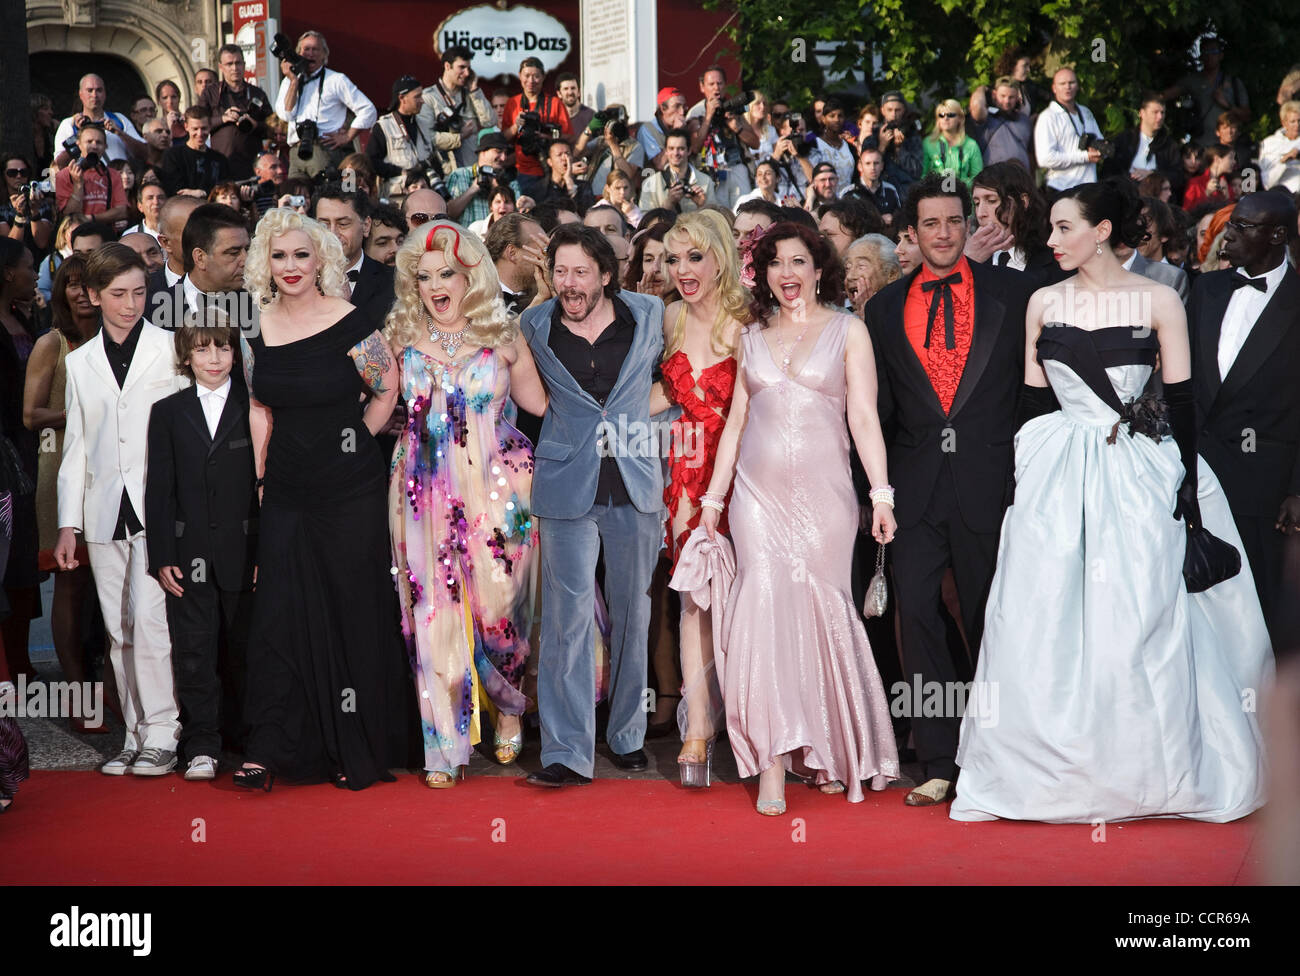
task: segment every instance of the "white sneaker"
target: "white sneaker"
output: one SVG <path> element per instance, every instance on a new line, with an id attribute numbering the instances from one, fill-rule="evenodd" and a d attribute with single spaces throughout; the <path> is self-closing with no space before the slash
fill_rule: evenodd
<path id="1" fill-rule="evenodd" d="M 132 772 L 132 767 L 139 755 L 138 751 L 123 749 L 118 755 L 103 764 L 99 769 L 103 774 L 120 776 Z"/>
<path id="2" fill-rule="evenodd" d="M 138 776 L 160 776 L 170 772 L 175 768 L 177 761 L 175 751 L 157 748 L 145 748 L 131 767 L 132 774 Z"/>
<path id="3" fill-rule="evenodd" d="M 190 781 L 211 780 L 215 779 L 217 768 L 217 760 L 209 756 L 204 755 L 192 758 L 183 776 L 185 780 Z"/>

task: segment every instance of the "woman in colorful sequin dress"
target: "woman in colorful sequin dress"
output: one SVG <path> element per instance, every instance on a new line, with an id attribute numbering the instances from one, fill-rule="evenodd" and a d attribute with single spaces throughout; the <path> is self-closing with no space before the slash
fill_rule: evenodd
<path id="1" fill-rule="evenodd" d="M 714 455 L 726 421 L 737 370 L 736 351 L 741 327 L 748 321 L 749 294 L 740 284 L 739 258 L 728 225 L 718 213 L 702 209 L 679 218 L 664 238 L 666 271 L 681 300 L 670 304 L 665 313 L 665 356 L 662 364 L 664 401 L 652 396 L 651 414 L 667 408 L 669 399 L 681 407 L 680 417 L 672 423 L 664 498 L 669 515 L 666 542 L 674 568 L 687 540 L 700 521 L 700 499 L 712 475 Z M 724 712 L 714 667 L 711 613 L 683 596 L 679 627 L 683 694 L 678 717 L 683 743 L 678 759 L 683 786 L 709 786 L 713 742 Z"/>
<path id="2" fill-rule="evenodd" d="M 540 416 L 546 410 L 546 396 L 527 345 L 502 305 L 498 275 L 482 243 L 450 222 L 440 221 L 408 238 L 397 256 L 396 299 L 385 332 L 399 357 L 409 420 L 394 455 L 390 495 L 390 521 L 397 589 L 403 608 L 403 630 L 415 673 L 425 752 L 425 784 L 433 789 L 453 786 L 458 769 L 467 765 L 477 726 L 476 689 L 481 688 L 498 712 L 495 743 L 498 762 L 513 763 L 522 748 L 521 716 L 528 702 L 521 690 L 529 651 L 533 558 L 538 534 L 530 512 L 533 446 L 502 416 L 509 396 L 523 409 Z"/>

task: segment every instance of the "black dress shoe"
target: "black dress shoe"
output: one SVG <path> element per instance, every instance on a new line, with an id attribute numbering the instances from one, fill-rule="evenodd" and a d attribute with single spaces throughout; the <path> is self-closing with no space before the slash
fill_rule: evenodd
<path id="1" fill-rule="evenodd" d="M 611 753 L 612 761 L 617 768 L 626 771 L 640 771 L 648 768 L 648 757 L 643 749 L 639 749 L 627 754 Z"/>
<path id="2" fill-rule="evenodd" d="M 539 771 L 528 775 L 525 781 L 530 784 L 550 788 L 558 788 L 571 785 L 586 785 L 591 783 L 591 778 L 582 775 L 559 763 L 552 763 Z"/>

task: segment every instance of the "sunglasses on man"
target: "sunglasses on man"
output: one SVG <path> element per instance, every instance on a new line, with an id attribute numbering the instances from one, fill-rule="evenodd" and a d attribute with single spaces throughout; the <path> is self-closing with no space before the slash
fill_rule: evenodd
<path id="1" fill-rule="evenodd" d="M 445 220 L 449 219 L 446 213 L 432 215 L 422 212 L 407 215 L 407 220 L 409 227 L 413 229 L 431 221 L 441 220 Z"/>

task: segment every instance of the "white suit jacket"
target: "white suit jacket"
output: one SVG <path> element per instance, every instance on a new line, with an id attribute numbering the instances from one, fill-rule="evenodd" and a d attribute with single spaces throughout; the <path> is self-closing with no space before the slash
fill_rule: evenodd
<path id="1" fill-rule="evenodd" d="M 88 543 L 111 543 L 118 517 L 123 486 L 138 516 L 143 522 L 148 424 L 153 403 L 188 385 L 189 380 L 177 373 L 173 335 L 145 321 L 123 386 L 119 389 L 99 334 L 66 356 L 66 421 L 63 456 L 58 476 L 58 526 L 79 529 Z"/>

